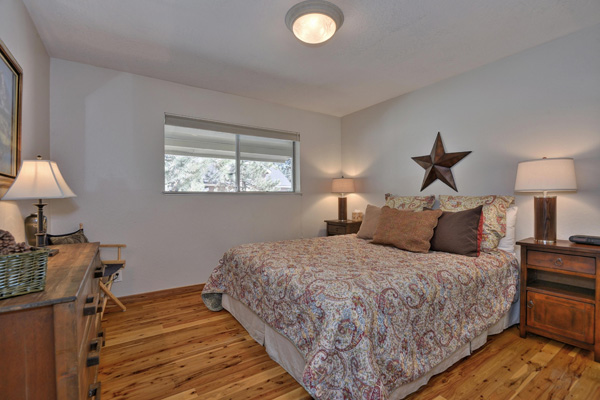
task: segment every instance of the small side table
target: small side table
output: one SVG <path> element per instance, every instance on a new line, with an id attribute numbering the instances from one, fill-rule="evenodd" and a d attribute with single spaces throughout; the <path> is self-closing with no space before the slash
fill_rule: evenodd
<path id="1" fill-rule="evenodd" d="M 327 236 L 340 235 L 350 234 L 358 232 L 361 225 L 362 221 L 346 220 L 324 220 L 327 224 Z"/>
<path id="2" fill-rule="evenodd" d="M 520 330 L 521 337 L 525 337 L 529 332 L 593 351 L 595 361 L 600 361 L 600 273 L 600 247 L 573 243 L 560 239 L 554 244 L 541 244 L 530 238 L 517 242 L 521 247 L 521 278 L 520 293 L 521 297 Z"/>

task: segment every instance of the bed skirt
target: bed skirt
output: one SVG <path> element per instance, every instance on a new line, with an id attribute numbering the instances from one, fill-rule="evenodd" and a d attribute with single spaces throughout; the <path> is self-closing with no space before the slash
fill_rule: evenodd
<path id="1" fill-rule="evenodd" d="M 248 307 L 230 296 L 222 294 L 222 307 L 228 311 L 248 332 L 253 339 L 266 348 L 267 354 L 280 365 L 297 381 L 302 385 L 302 379 L 305 363 L 303 357 L 292 342 L 269 326 Z M 504 316 L 495 324 L 468 343 L 461 347 L 427 373 L 416 380 L 400 386 L 390 394 L 389 399 L 394 400 L 401 399 L 418 390 L 421 386 L 426 385 L 431 377 L 442 372 L 486 343 L 488 335 L 497 334 L 519 322 L 519 302 L 515 302 Z"/>

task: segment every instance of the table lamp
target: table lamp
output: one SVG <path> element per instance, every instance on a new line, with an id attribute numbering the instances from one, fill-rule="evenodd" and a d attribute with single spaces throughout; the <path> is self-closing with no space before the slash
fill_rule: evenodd
<path id="1" fill-rule="evenodd" d="M 344 178 L 343 176 L 340 178 L 334 178 L 332 182 L 332 193 L 338 193 L 341 195 L 338 199 L 338 220 L 347 220 L 347 197 L 344 195 L 350 193 L 355 193 L 354 180 L 350 178 Z"/>
<path id="2" fill-rule="evenodd" d="M 515 187 L 515 192 L 543 192 L 543 196 L 534 196 L 534 239 L 538 242 L 546 244 L 556 243 L 556 210 L 557 196 L 548 196 L 548 192 L 567 191 L 577 191 L 574 163 L 573 158 L 544 158 L 542 159 L 520 162 L 518 166 Z"/>
<path id="3" fill-rule="evenodd" d="M 52 199 L 76 197 L 65 181 L 60 172 L 56 163 L 49 160 L 42 160 L 40 155 L 36 160 L 27 160 L 23 161 L 19 172 L 14 182 L 1 200 L 17 200 L 38 199 L 38 203 L 33 203 L 38 209 L 38 226 L 36 236 L 36 247 L 45 247 L 46 243 L 45 237 L 46 233 L 43 226 L 43 208 L 46 204 L 42 202 L 42 199 Z"/>

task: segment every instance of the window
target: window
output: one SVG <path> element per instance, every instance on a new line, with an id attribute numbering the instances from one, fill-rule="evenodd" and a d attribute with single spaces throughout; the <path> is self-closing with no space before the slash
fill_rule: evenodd
<path id="1" fill-rule="evenodd" d="M 164 154 L 165 177 L 164 190 L 169 193 L 196 192 L 299 192 L 299 184 L 297 162 L 299 151 L 299 134 L 291 132 L 237 125 L 207 120 L 202 120 L 166 114 L 164 133 L 165 137 Z"/>

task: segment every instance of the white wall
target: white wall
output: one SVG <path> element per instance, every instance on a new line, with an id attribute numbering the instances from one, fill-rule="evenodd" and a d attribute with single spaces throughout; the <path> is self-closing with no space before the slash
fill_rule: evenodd
<path id="1" fill-rule="evenodd" d="M 49 152 L 49 76 L 50 60 L 26 9 L 20 0 L 1 0 L 0 5 L 0 38 L 23 69 L 23 80 L 21 150 L 22 159 L 33 159 L 38 153 L 48 159 Z M 0 229 L 7 230 L 13 234 L 17 241 L 25 241 L 23 217 L 37 211 L 30 201 L 0 201 Z M 0 197 L 4 195 L 4 191 L 0 191 Z"/>
<path id="2" fill-rule="evenodd" d="M 75 230 L 79 222 L 83 222 L 89 240 L 127 244 L 124 282 L 115 285 L 116 294 L 132 294 L 205 282 L 222 255 L 229 247 L 243 243 L 324 235 L 324 219 L 336 218 L 336 197 L 330 193 L 331 178 L 339 174 L 341 166 L 341 120 L 337 118 L 231 95 L 62 60 L 51 59 L 50 121 L 52 157 L 58 164 L 66 180 L 78 198 L 50 201 L 49 210 L 51 229 L 55 234 Z M 286 194 L 237 194 L 163 195 L 163 125 L 165 112 L 236 123 L 301 132 L 301 175 L 302 195 Z"/>
<path id="3" fill-rule="evenodd" d="M 600 91 L 600 25 L 556 40 L 409 94 L 395 98 L 342 118 L 342 168 L 346 175 L 360 177 L 362 193 L 349 196 L 349 209 L 364 208 L 367 203 L 382 205 L 384 192 L 411 195 L 419 194 L 424 170 L 410 158 L 429 154 L 439 130 L 448 152 L 474 151 L 452 169 L 460 195 L 513 194 L 517 163 L 524 160 L 546 157 L 571 157 L 575 159 L 578 189 L 576 193 L 558 194 L 558 237 L 566 239 L 573 234 L 600 235 Z M 517 194 L 516 200 L 518 207 L 517 238 L 533 236 L 533 195 Z M 428 194 L 452 194 L 457 193 L 437 180 L 422 192 Z"/>

